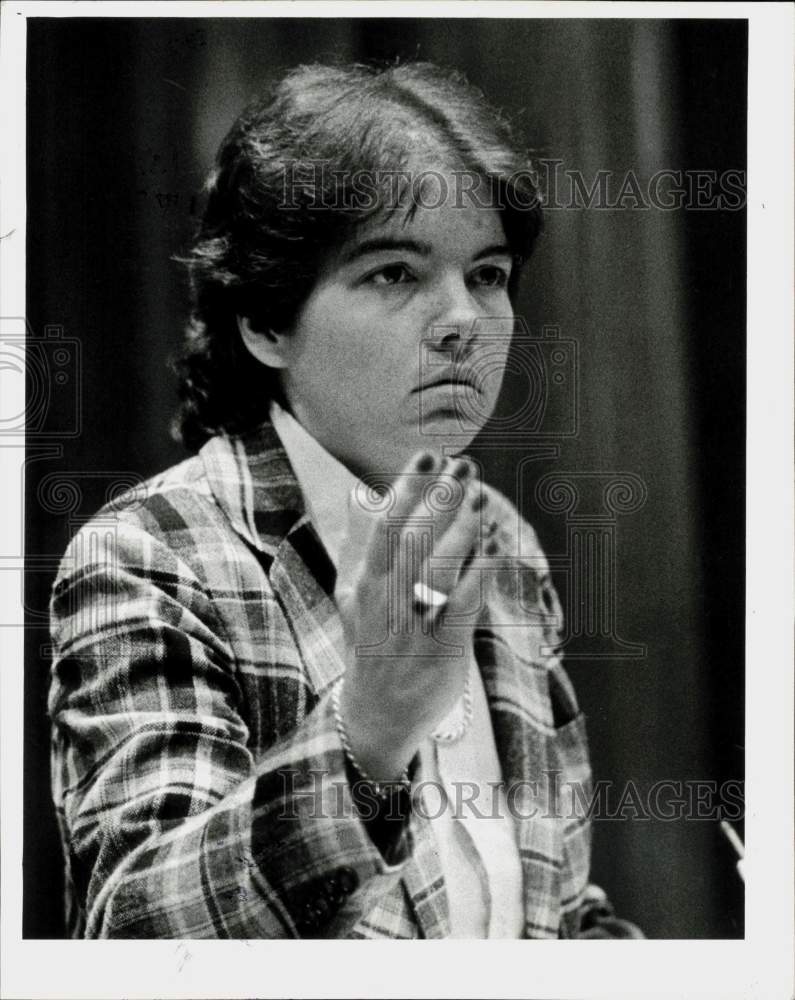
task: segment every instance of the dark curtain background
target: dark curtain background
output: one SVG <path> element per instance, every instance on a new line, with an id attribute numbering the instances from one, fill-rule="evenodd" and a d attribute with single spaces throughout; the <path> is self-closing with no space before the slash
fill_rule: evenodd
<path id="1" fill-rule="evenodd" d="M 28 23 L 28 314 L 31 342 L 51 372 L 58 343 L 66 344 L 68 379 L 49 383 L 42 406 L 39 374 L 30 371 L 28 393 L 39 409 L 29 426 L 26 472 L 26 577 L 25 936 L 61 936 L 61 860 L 49 795 L 46 608 L 53 572 L 72 532 L 122 483 L 151 474 L 186 456 L 167 432 L 176 389 L 165 362 L 178 346 L 187 303 L 182 275 L 169 258 L 185 246 L 196 220 L 198 192 L 217 145 L 240 107 L 293 64 L 318 59 L 427 58 L 462 70 L 515 120 L 523 143 L 592 181 L 601 169 L 648 179 L 656 170 L 745 170 L 746 23 L 742 21 L 556 20 L 356 20 L 30 19 Z M 702 791 L 743 776 L 744 638 L 745 215 L 743 211 L 553 208 L 517 309 L 535 335 L 551 326 L 579 362 L 562 395 L 549 400 L 550 436 L 513 434 L 498 451 L 486 440 L 479 452 L 493 483 L 518 503 L 540 534 L 576 634 L 569 646 L 569 667 L 589 721 L 594 771 L 620 794 L 630 781 L 643 795 L 656 781 L 703 782 Z M 607 888 L 621 914 L 638 922 L 650 937 L 735 937 L 743 934 L 742 888 L 714 818 L 636 819 L 596 822 L 593 878 Z M 602 539 L 616 624 L 605 632 L 587 624 L 588 597 L 576 591 L 570 564 L 582 527 Z M 624 514 L 580 488 L 617 480 L 642 503 Z M 555 506 L 549 476 L 563 476 L 582 493 L 576 510 Z M 528 385 L 517 375 L 507 382 L 500 413 L 509 416 L 526 400 Z M 579 404 L 576 428 L 566 421 L 574 396 Z"/>

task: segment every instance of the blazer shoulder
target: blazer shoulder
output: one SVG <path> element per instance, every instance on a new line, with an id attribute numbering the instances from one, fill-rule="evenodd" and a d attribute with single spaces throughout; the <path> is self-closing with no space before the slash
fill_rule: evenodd
<path id="1" fill-rule="evenodd" d="M 202 463 L 196 455 L 158 473 L 107 501 L 79 531 L 83 532 L 111 524 L 140 529 L 158 540 L 170 544 L 193 525 L 200 525 L 217 516 L 218 511 Z"/>
<path id="2" fill-rule="evenodd" d="M 102 506 L 72 537 L 58 571 L 56 585 L 69 573 L 84 566 L 94 552 L 97 558 L 111 546 L 115 562 L 129 557 L 136 561 L 138 551 L 147 538 L 161 552 L 167 550 L 201 579 L 206 561 L 230 543 L 234 535 L 230 524 L 216 501 L 200 456 L 192 456 L 123 492 Z"/>

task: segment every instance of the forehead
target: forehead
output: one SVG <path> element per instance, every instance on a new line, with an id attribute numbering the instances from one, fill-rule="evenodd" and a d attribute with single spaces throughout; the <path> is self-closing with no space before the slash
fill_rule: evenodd
<path id="1" fill-rule="evenodd" d="M 374 241 L 416 241 L 428 246 L 435 253 L 448 255 L 477 253 L 486 247 L 502 246 L 507 243 L 501 213 L 496 207 L 480 204 L 461 191 L 455 177 L 424 175 L 418 182 L 411 202 L 372 216 L 355 225 L 338 249 L 342 257 L 359 246 Z"/>

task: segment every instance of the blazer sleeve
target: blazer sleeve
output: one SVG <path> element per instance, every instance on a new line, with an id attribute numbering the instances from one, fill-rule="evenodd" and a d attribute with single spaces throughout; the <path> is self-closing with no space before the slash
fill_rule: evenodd
<path id="1" fill-rule="evenodd" d="M 55 801 L 86 938 L 263 938 L 344 936 L 375 901 L 395 886 L 412 845 L 409 823 L 400 824 L 398 848 L 386 863 L 355 806 L 328 695 L 322 698 L 297 726 L 255 762 L 249 749 L 233 659 L 214 606 L 198 577 L 174 550 L 136 524 L 118 520 L 112 533 L 82 531 L 68 548 L 51 597 L 51 629 L 55 652 L 49 702 L 53 731 L 53 784 Z"/>

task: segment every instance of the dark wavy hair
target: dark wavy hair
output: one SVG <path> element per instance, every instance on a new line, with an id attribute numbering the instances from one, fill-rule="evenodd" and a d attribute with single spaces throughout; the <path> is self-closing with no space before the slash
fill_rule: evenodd
<path id="1" fill-rule="evenodd" d="M 277 372 L 256 361 L 242 343 L 236 317 L 248 316 L 254 329 L 287 330 L 313 287 L 324 255 L 350 237 L 354 228 L 379 213 L 416 209 L 418 193 L 407 168 L 418 163 L 460 171 L 469 197 L 500 208 L 509 245 L 517 263 L 508 291 L 514 298 L 521 264 L 528 258 L 541 227 L 541 211 L 529 159 L 515 146 L 508 123 L 463 76 L 428 63 L 409 63 L 380 68 L 358 65 L 305 65 L 294 69 L 276 84 L 267 98 L 254 103 L 241 114 L 222 143 L 206 185 L 206 205 L 196 239 L 181 260 L 189 270 L 192 310 L 181 355 L 174 364 L 180 379 L 180 409 L 173 426 L 174 436 L 193 452 L 214 434 L 242 432 L 266 420 L 271 398 L 281 399 Z"/>

